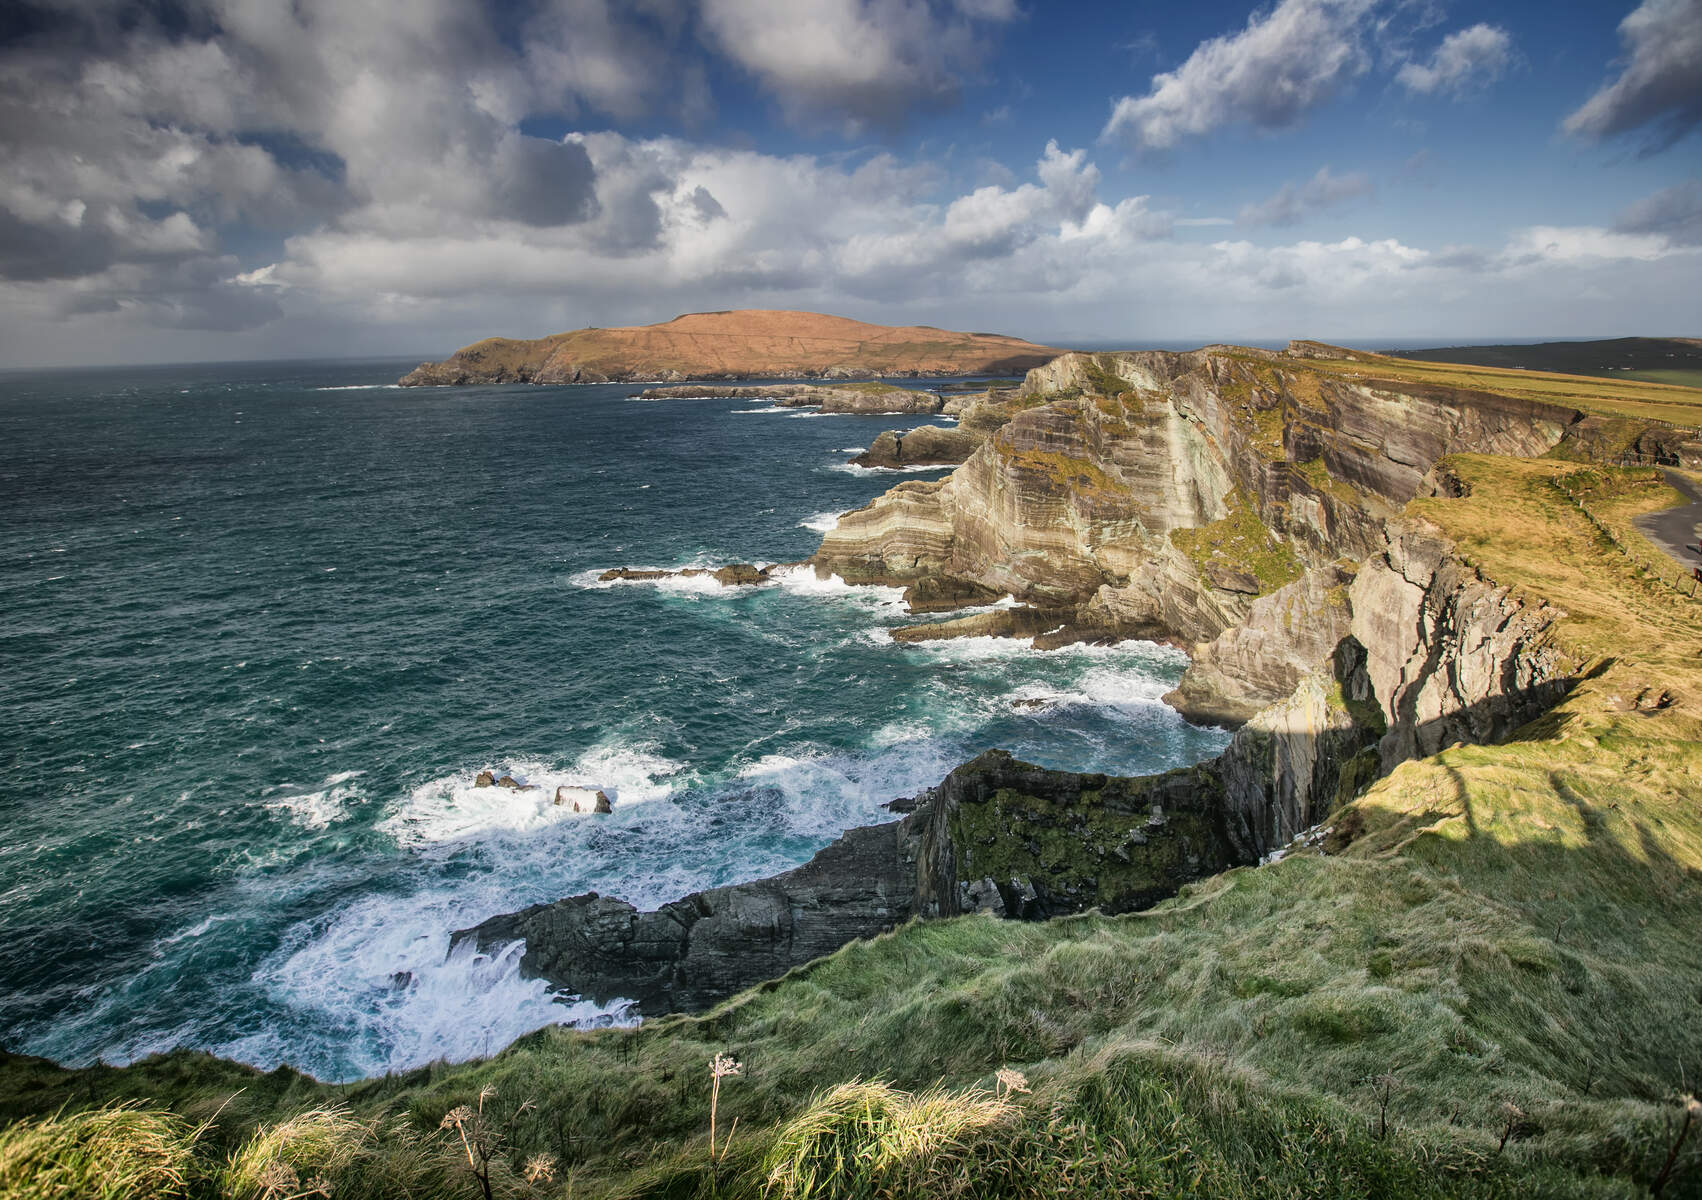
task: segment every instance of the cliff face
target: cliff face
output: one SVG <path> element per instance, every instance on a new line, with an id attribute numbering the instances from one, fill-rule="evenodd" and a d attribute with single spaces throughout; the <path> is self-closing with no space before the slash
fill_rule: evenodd
<path id="1" fill-rule="evenodd" d="M 1081 624 L 1114 632 L 1159 628 L 1188 643 L 1206 643 L 1249 619 L 1254 600 L 1339 561 L 1356 562 L 1379 547 L 1384 522 L 1428 486 L 1431 467 L 1446 454 L 1465 451 L 1534 456 L 1552 448 L 1581 415 L 1571 410 L 1477 392 L 1350 379 L 1314 371 L 1297 357 L 1224 349 L 1189 353 L 1069 354 L 1029 372 L 1021 394 L 1032 405 L 1003 423 L 946 481 L 897 489 L 841 519 L 815 556 L 818 569 L 855 581 L 903 583 L 927 576 L 960 577 L 1046 607 L 1075 606 Z M 1238 712 L 1270 701 L 1268 686 L 1238 701 Z"/>
<path id="2" fill-rule="evenodd" d="M 1014 338 L 987 333 L 958 333 L 925 326 L 889 327 L 818 314 L 777 309 L 688 314 L 658 325 L 580 330 L 535 340 L 489 338 L 463 348 L 443 362 L 423 364 L 400 381 L 405 387 L 499 383 L 557 384 L 698 379 L 897 376 L 1014 375 L 1047 360 L 1059 351 Z"/>
<path id="3" fill-rule="evenodd" d="M 1315 372 L 1308 356 L 1215 349 L 1188 354 L 1068 355 L 1033 371 L 962 467 L 945 480 L 902 482 L 827 535 L 815 563 L 852 581 L 908 585 L 919 612 L 1010 591 L 1030 605 L 897 632 L 900 641 L 977 632 L 1051 636 L 1060 616 L 1092 632 L 1183 637 L 1194 644 L 1194 662 L 1171 699 L 1186 713 L 1241 726 L 1221 756 L 1195 767 L 1137 779 L 1049 771 L 992 751 L 956 770 L 895 823 L 851 831 L 802 868 L 768 880 L 695 894 L 649 915 L 606 897 L 580 897 L 494 919 L 466 933 L 484 945 L 526 939 L 525 969 L 599 1001 L 631 997 L 645 1013 L 699 1008 L 843 944 L 913 918 L 980 912 L 1019 919 L 1146 907 L 1197 878 L 1276 853 L 1401 763 L 1461 742 L 1500 742 L 1564 697 L 1579 673 L 1552 637 L 1561 612 L 1486 581 L 1434 526 L 1398 514 L 1414 496 L 1455 494 L 1466 485 L 1437 467 L 1443 455 L 1464 450 L 1532 457 L 1551 448 L 1579 423 L 1574 411 L 1503 397 Z"/>
<path id="4" fill-rule="evenodd" d="M 1112 914 L 1151 906 L 1195 878 L 1260 862 L 1402 762 L 1460 742 L 1499 742 L 1565 696 L 1577 669 L 1552 643 L 1551 628 L 1563 614 L 1543 603 L 1524 603 L 1478 575 L 1436 531 L 1418 521 L 1397 521 L 1351 581 L 1321 572 L 1271 596 L 1260 614 L 1332 610 L 1334 638 L 1310 630 L 1280 649 L 1281 670 L 1300 672 L 1289 693 L 1247 720 L 1220 757 L 1194 767 L 1134 779 L 1053 771 L 993 750 L 954 771 L 898 821 L 852 830 L 799 869 L 765 880 L 695 893 L 649 914 L 595 893 L 502 916 L 456 935 L 489 947 L 525 939 L 524 969 L 598 1003 L 630 998 L 645 1015 L 702 1008 L 858 938 L 872 936 L 911 919 L 980 912 L 1008 918 L 1042 919 L 1096 908 Z M 1301 672 L 1301 656 L 1307 645 L 1325 647 Z"/>

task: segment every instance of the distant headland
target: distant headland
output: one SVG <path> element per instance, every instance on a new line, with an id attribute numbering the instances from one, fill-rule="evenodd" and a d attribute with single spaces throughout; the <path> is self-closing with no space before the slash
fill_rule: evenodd
<path id="1" fill-rule="evenodd" d="M 813 378 L 934 377 L 983 374 L 1019 375 L 1055 357 L 1063 351 L 1005 335 L 948 331 L 929 326 L 881 326 L 835 316 L 798 311 L 754 309 L 686 314 L 657 325 L 600 329 L 589 328 L 531 340 L 492 337 L 464 347 L 442 362 L 423 364 L 399 380 L 404 387 L 502 383 L 551 384 L 751 378 Z"/>

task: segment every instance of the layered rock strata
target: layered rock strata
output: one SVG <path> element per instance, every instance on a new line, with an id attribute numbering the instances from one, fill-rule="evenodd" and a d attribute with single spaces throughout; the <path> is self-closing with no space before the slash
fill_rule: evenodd
<path id="1" fill-rule="evenodd" d="M 1261 861 L 1403 761 L 1456 743 L 1500 741 L 1564 696 L 1577 671 L 1551 637 L 1560 612 L 1485 581 L 1432 526 L 1398 515 L 1415 495 L 1450 495 L 1461 486 L 1440 460 L 1458 450 L 1527 456 L 1552 450 L 1582 419 L 1570 410 L 1476 393 L 1355 378 L 1308 368 L 1347 354 L 1311 344 L 1288 356 L 1218 347 L 1190 354 L 1066 355 L 1035 370 L 963 465 L 944 481 L 906 481 L 837 523 L 813 563 L 850 581 L 904 585 L 923 609 L 965 597 L 1010 594 L 1025 603 L 896 632 L 899 641 L 979 633 L 1034 637 L 1038 645 L 1084 636 L 1169 636 L 1191 646 L 1195 660 L 1171 698 L 1186 714 L 1240 726 L 1221 756 L 1195 767 L 1132 780 L 1043 770 L 994 751 L 958 769 L 899 822 L 851 831 L 797 872 L 694 895 L 649 915 L 603 897 L 580 897 L 490 921 L 465 934 L 485 945 L 525 938 L 524 969 L 594 999 L 634 998 L 645 1013 L 695 1008 L 906 919 L 976 912 L 1037 919 L 1096 907 L 1113 913 L 1152 904 L 1200 875 Z"/>
<path id="2" fill-rule="evenodd" d="M 994 750 L 957 769 L 895 822 L 851 830 L 802 867 L 770 879 L 700 892 L 646 914 L 619 900 L 588 894 L 498 917 L 456 935 L 488 948 L 524 939 L 523 970 L 600 1004 L 628 998 L 645 1014 L 698 1010 L 855 940 L 913 919 L 982 912 L 1008 918 L 1041 919 L 1095 908 L 1112 913 L 1147 907 L 1203 875 L 1260 862 L 1402 761 L 1461 741 L 1500 741 L 1564 696 L 1576 672 L 1550 636 L 1560 613 L 1546 604 L 1523 602 L 1465 565 L 1433 526 L 1400 520 L 1349 583 L 1321 579 L 1276 600 L 1271 609 L 1306 609 L 1319 586 L 1332 608 L 1345 587 L 1347 610 L 1336 640 L 1284 697 L 1247 720 L 1221 756 L 1197 766 L 1134 779 L 1041 769 Z M 1299 643 L 1282 651 L 1292 668 Z"/>
<path id="3" fill-rule="evenodd" d="M 1224 347 L 1189 353 L 1068 354 L 1029 372 L 1009 411 L 958 469 L 942 481 L 908 481 L 839 520 L 814 556 L 817 569 L 848 580 L 902 586 L 927 578 L 966 580 L 1047 610 L 1074 609 L 1073 627 L 1113 635 L 1166 636 L 1202 653 L 1175 698 L 1193 715 L 1234 724 L 1292 688 L 1295 672 L 1339 626 L 1341 571 L 1380 548 L 1384 524 L 1412 498 L 1436 490 L 1435 464 L 1452 452 L 1537 456 L 1551 449 L 1583 419 L 1575 410 L 1501 396 L 1321 371 L 1310 357 Z M 1324 625 L 1273 656 L 1273 646 L 1318 621 Z"/>

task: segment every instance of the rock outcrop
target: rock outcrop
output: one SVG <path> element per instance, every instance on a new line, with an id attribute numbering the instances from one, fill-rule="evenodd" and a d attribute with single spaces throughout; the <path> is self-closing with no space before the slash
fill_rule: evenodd
<path id="1" fill-rule="evenodd" d="M 879 382 L 863 382 L 827 385 L 798 384 L 731 387 L 692 385 L 646 389 L 639 396 L 644 399 L 708 398 L 713 399 L 765 399 L 784 407 L 815 407 L 826 413 L 842 413 L 868 415 L 899 414 L 933 414 L 941 411 L 944 401 L 933 392 L 902 388 Z"/>
<path id="2" fill-rule="evenodd" d="M 549 384 L 779 378 L 936 377 L 960 375 L 1016 375 L 1047 360 L 1059 351 L 1014 338 L 986 333 L 959 333 L 923 326 L 890 328 L 821 314 L 776 310 L 744 310 L 689 314 L 652 326 L 581 330 L 533 340 L 489 338 L 459 350 L 444 362 L 422 364 L 399 381 L 406 387 L 502 383 Z"/>
<path id="3" fill-rule="evenodd" d="M 1391 524 L 1381 547 L 1351 576 L 1318 571 L 1267 598 L 1258 614 L 1276 664 L 1268 671 L 1240 671 L 1254 651 L 1254 633 L 1219 647 L 1211 667 L 1234 675 L 1243 696 L 1300 670 L 1303 650 L 1330 637 L 1287 627 L 1288 619 L 1325 613 L 1335 639 L 1282 699 L 1251 716 L 1216 760 L 1138 779 L 1037 768 L 994 750 L 958 768 L 894 822 L 851 830 L 802 867 L 767 880 L 695 893 L 651 913 L 594 893 L 495 918 L 457 935 L 489 947 L 524 939 L 523 970 L 602 1003 L 628 998 L 645 1014 L 697 1009 L 905 920 L 982 912 L 1005 918 L 1040 919 L 1097 908 L 1111 914 L 1150 906 L 1195 878 L 1265 859 L 1401 762 L 1459 742 L 1501 741 L 1565 696 L 1577 671 L 1550 637 L 1560 613 L 1542 602 L 1527 602 L 1481 578 L 1431 526 L 1404 519 Z"/>
<path id="4" fill-rule="evenodd" d="M 684 568 L 679 570 L 623 567 L 606 570 L 598 575 L 598 582 L 650 582 L 670 578 L 710 578 L 724 586 L 751 586 L 771 581 L 773 568 L 740 563 L 716 568 Z"/>
<path id="5" fill-rule="evenodd" d="M 1155 631 L 1198 649 L 1238 629 L 1246 633 L 1208 653 L 1178 696 L 1195 714 L 1233 724 L 1292 687 L 1293 666 L 1249 668 L 1282 621 L 1297 626 L 1331 613 L 1320 607 L 1335 570 L 1381 550 L 1383 525 L 1411 499 L 1439 486 L 1431 471 L 1450 452 L 1538 455 L 1554 447 L 1583 418 L 1575 410 L 1499 395 L 1357 376 L 1331 358 L 1224 347 L 1189 353 L 1068 354 L 1031 371 L 1001 420 L 955 472 L 944 480 L 907 482 L 839 520 L 817 550 L 816 569 L 851 581 L 904 585 L 929 577 L 971 581 L 1047 610 L 1074 607 L 1075 626 L 1150 636 Z M 1298 642 L 1293 653 L 1306 662 L 1328 631 Z M 1258 601 L 1309 577 L 1304 587 L 1254 612 Z"/>
<path id="6" fill-rule="evenodd" d="M 982 438 L 961 429 L 923 426 L 909 431 L 887 431 L 880 434 L 868 449 L 851 460 L 855 465 L 865 467 L 901 468 L 934 465 L 959 465 L 981 444 Z"/>

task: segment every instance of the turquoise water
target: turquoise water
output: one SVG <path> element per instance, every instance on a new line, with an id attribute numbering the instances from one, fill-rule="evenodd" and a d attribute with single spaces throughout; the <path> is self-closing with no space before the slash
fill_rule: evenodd
<path id="1" fill-rule="evenodd" d="M 845 461 L 881 430 L 923 420 L 816 415 L 732 400 L 635 401 L 632 387 L 404 389 L 383 387 L 411 363 L 334 362 L 0 375 L 0 749 L 0 1044 L 71 1063 L 120 1062 L 181 1045 L 339 1080 L 490 1052 L 543 1023 L 611 1018 L 517 975 L 518 950 L 447 959 L 448 932 L 502 911 L 593 889 L 651 907 L 693 889 L 758 877 L 801 862 L 845 828 L 885 818 L 882 803 L 934 784 L 955 764 L 992 745 L 1056 767 L 1142 772 L 1200 760 L 1222 746 L 1222 734 L 1190 728 L 1156 700 L 1180 675 L 1180 655 L 1145 643 L 1044 653 L 991 639 L 901 648 L 884 631 L 906 621 L 894 592 L 819 582 L 803 571 L 761 588 L 594 582 L 604 567 L 791 561 L 810 555 L 835 513 L 861 505 L 902 476 L 849 469 Z M 616 795 L 612 815 L 572 817 L 547 802 L 558 782 L 605 787 Z M 472 788 L 483 767 L 544 785 L 541 793 Z"/>

